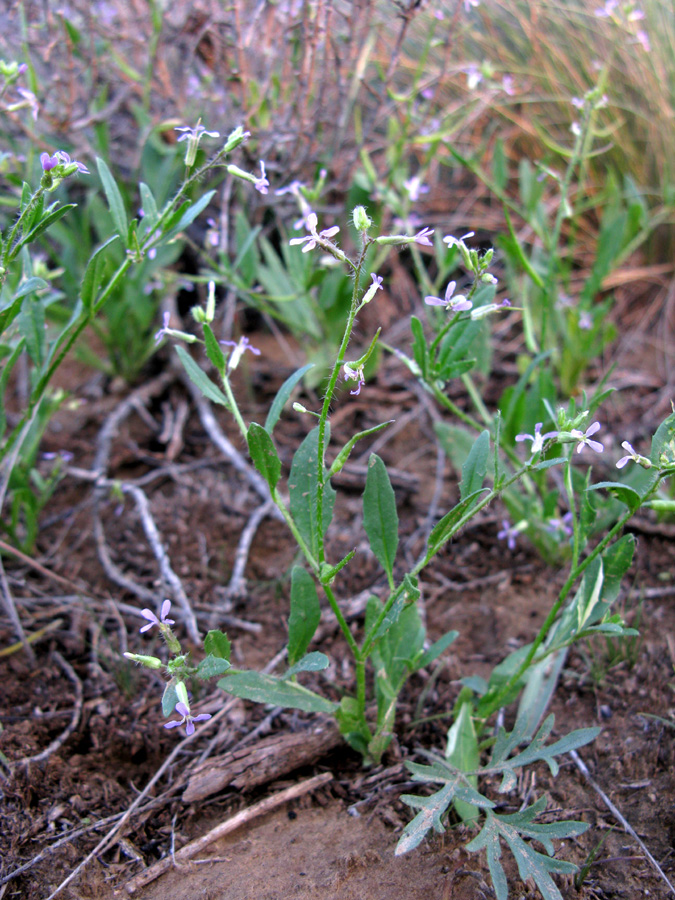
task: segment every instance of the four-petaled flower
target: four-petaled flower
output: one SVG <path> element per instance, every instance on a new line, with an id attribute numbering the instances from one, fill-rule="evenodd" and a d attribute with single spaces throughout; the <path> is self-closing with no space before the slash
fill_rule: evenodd
<path id="1" fill-rule="evenodd" d="M 416 233 L 413 238 L 413 241 L 419 245 L 424 246 L 433 246 L 430 237 L 435 232 L 431 228 L 425 227 Z"/>
<path id="2" fill-rule="evenodd" d="M 350 391 L 351 395 L 359 395 L 361 388 L 365 383 L 363 371 L 363 367 L 359 366 L 355 369 L 348 364 L 344 364 L 343 368 L 345 380 L 353 380 L 357 382 L 357 386 L 355 390 Z"/>
<path id="3" fill-rule="evenodd" d="M 546 531 L 552 534 L 562 531 L 568 537 L 573 534 L 573 528 L 570 526 L 573 520 L 573 516 L 571 512 L 567 512 L 562 518 L 552 517 L 548 520 L 548 523 L 545 528 Z"/>
<path id="4" fill-rule="evenodd" d="M 429 191 L 429 187 L 421 182 L 420 176 L 414 176 L 403 181 L 403 186 L 405 189 L 411 202 L 415 202 L 419 199 L 420 195 Z"/>
<path id="5" fill-rule="evenodd" d="M 509 550 L 513 551 L 516 547 L 516 539 L 521 530 L 516 526 L 510 526 L 509 521 L 505 518 L 502 522 L 502 530 L 498 532 L 497 537 L 500 540 L 506 539 Z"/>
<path id="6" fill-rule="evenodd" d="M 40 156 L 40 160 L 43 171 L 47 172 L 50 171 L 58 165 L 59 165 L 60 161 L 57 153 L 54 153 L 51 157 L 47 152 L 43 152 Z"/>
<path id="7" fill-rule="evenodd" d="M 451 281 L 447 286 L 443 299 L 433 296 L 426 296 L 424 301 L 427 305 L 438 306 L 442 306 L 449 310 L 456 312 L 470 310 L 473 305 L 471 301 L 461 294 L 453 296 L 456 285 L 456 281 Z"/>
<path id="8" fill-rule="evenodd" d="M 641 460 L 640 454 L 637 453 L 628 441 L 624 441 L 621 445 L 623 449 L 627 451 L 627 455 L 624 456 L 617 461 L 616 467 L 621 469 L 631 460 L 638 462 Z"/>
<path id="9" fill-rule="evenodd" d="M 146 608 L 141 610 L 141 615 L 150 621 L 139 629 L 141 633 L 146 632 L 155 625 L 161 626 L 162 624 L 167 625 L 175 624 L 175 621 L 168 618 L 171 604 L 171 600 L 165 599 L 162 604 L 159 619 L 150 609 Z"/>
<path id="10" fill-rule="evenodd" d="M 516 435 L 515 439 L 518 443 L 527 440 L 532 441 L 531 452 L 533 454 L 540 452 L 542 450 L 544 441 L 549 438 L 556 437 L 558 434 L 557 430 L 541 434 L 541 430 L 543 423 L 540 422 L 535 424 L 534 434 L 523 433 Z"/>
<path id="11" fill-rule="evenodd" d="M 261 354 L 261 351 L 250 344 L 248 337 L 242 336 L 238 342 L 225 340 L 221 340 L 220 343 L 226 346 L 230 346 L 234 348 L 229 356 L 227 368 L 229 373 L 237 368 L 240 360 L 246 350 L 257 356 Z"/>
<path id="12" fill-rule="evenodd" d="M 216 131 L 208 131 L 201 125 L 201 121 L 199 121 L 195 127 L 183 126 L 175 127 L 174 129 L 182 134 L 177 138 L 177 142 L 188 140 L 199 142 L 204 135 L 211 137 L 219 137 L 220 133 Z"/>
<path id="13" fill-rule="evenodd" d="M 340 227 L 336 226 L 317 232 L 318 217 L 314 212 L 310 212 L 305 218 L 306 225 L 310 234 L 300 238 L 294 238 L 289 241 L 290 245 L 296 245 L 305 244 L 302 249 L 303 254 L 315 248 L 318 244 L 331 238 L 340 231 Z"/>
<path id="14" fill-rule="evenodd" d="M 604 445 L 597 441 L 590 439 L 592 435 L 596 433 L 601 427 L 600 423 L 596 421 L 589 426 L 585 433 L 577 429 L 572 429 L 570 433 L 573 437 L 579 441 L 575 449 L 577 453 L 581 452 L 586 444 L 598 454 L 604 451 Z"/>
<path id="15" fill-rule="evenodd" d="M 590 313 L 586 311 L 580 313 L 578 323 L 578 327 L 582 330 L 591 330 L 593 327 L 593 319 Z"/>
<path id="16" fill-rule="evenodd" d="M 176 713 L 182 717 L 179 721 L 173 720 L 164 724 L 164 728 L 170 728 L 179 727 L 185 725 L 186 736 L 191 736 L 195 730 L 194 722 L 205 721 L 213 717 L 209 714 L 202 714 L 195 716 L 192 715 L 188 706 L 184 702 L 180 701 L 175 706 Z"/>
<path id="17" fill-rule="evenodd" d="M 60 163 L 66 166 L 74 165 L 76 167 L 77 171 L 83 174 L 91 174 L 84 164 L 76 160 L 72 160 L 68 153 L 64 151 L 57 151 L 55 155 L 58 157 Z"/>
<path id="18" fill-rule="evenodd" d="M 261 159 L 260 163 L 261 171 L 261 177 L 257 179 L 254 183 L 254 188 L 264 195 L 268 194 L 269 182 L 270 181 L 266 178 L 265 165 Z"/>

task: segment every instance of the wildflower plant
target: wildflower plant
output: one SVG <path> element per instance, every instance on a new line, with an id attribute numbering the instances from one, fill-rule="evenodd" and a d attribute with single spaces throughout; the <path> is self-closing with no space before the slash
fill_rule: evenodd
<path id="1" fill-rule="evenodd" d="M 432 797 L 404 797 L 417 814 L 403 833 L 397 852 L 404 853 L 418 844 L 432 827 L 441 832 L 449 809 L 482 829 L 467 849 L 485 850 L 497 897 L 506 898 L 506 878 L 500 860 L 502 841 L 510 847 L 524 879 L 532 875 L 546 900 L 560 897 L 550 873 L 572 871 L 572 865 L 553 858 L 553 839 L 579 834 L 587 827 L 580 822 L 535 823 L 544 806 L 543 798 L 514 816 L 495 813 L 495 802 L 481 790 L 481 777 L 502 775 L 501 792 L 513 789 L 518 769 L 544 759 L 555 776 L 558 756 L 592 741 L 599 729 L 579 729 L 547 745 L 554 717 L 543 718 L 556 680 L 548 675 L 552 662 L 557 672 L 570 644 L 595 634 L 631 635 L 612 606 L 633 556 L 634 540 L 622 527 L 675 469 L 675 414 L 666 419 L 653 438 L 647 478 L 638 490 L 619 482 L 591 483 L 591 469 L 581 470 L 589 451 L 607 452 L 596 438 L 601 427 L 594 418 L 602 394 L 578 411 L 574 403 L 548 411 L 555 428 L 540 422 L 507 445 L 500 433 L 499 415 L 474 438 L 461 468 L 457 502 L 435 522 L 419 560 L 409 566 L 399 552 L 399 525 L 395 495 L 384 460 L 371 453 L 362 500 L 363 530 L 385 577 L 385 588 L 368 599 L 362 631 L 355 633 L 346 620 L 339 593 L 356 550 L 335 559 L 329 531 L 338 497 L 330 480 L 342 470 L 356 444 L 389 427 L 387 421 L 353 435 L 343 446 L 332 448 L 330 418 L 345 381 L 351 394 L 369 393 L 363 369 L 379 342 L 379 329 L 361 355 L 350 352 L 355 319 L 365 305 L 376 302 L 384 278 L 368 271 L 368 253 L 430 241 L 429 228 L 410 234 L 371 235 L 372 221 L 363 207 L 355 208 L 352 219 L 361 238 L 358 253 L 352 258 L 337 243 L 338 225 L 322 227 L 312 211 L 305 218 L 308 235 L 292 239 L 305 253 L 319 253 L 345 267 L 352 280 L 351 300 L 319 407 L 313 411 L 294 403 L 294 408 L 315 420 L 294 454 L 286 479 L 273 430 L 306 368 L 299 369 L 282 385 L 264 422 L 246 422 L 230 378 L 246 350 L 257 353 L 245 337 L 236 343 L 218 340 L 212 289 L 206 304 L 192 309 L 202 337 L 191 344 L 205 352 L 200 364 L 180 343 L 175 348 L 187 372 L 204 395 L 230 412 L 304 560 L 291 568 L 286 671 L 275 675 L 230 665 L 230 641 L 223 632 L 211 630 L 204 641 L 206 659 L 195 668 L 166 620 L 168 609 L 143 612 L 150 626 L 158 626 L 173 658 L 164 666 L 169 680 L 162 703 L 165 715 L 179 714 L 167 727 L 183 725 L 190 734 L 199 720 L 188 704 L 186 681 L 194 673 L 219 677 L 218 685 L 230 695 L 262 703 L 334 716 L 344 739 L 370 763 L 379 762 L 394 736 L 398 698 L 412 674 L 433 664 L 458 636 L 452 629 L 430 646 L 419 607 L 426 569 L 473 517 L 514 488 L 557 468 L 567 510 L 563 517 L 555 506 L 548 513 L 549 527 L 570 536 L 568 576 L 541 627 L 529 642 L 502 661 L 486 679 L 467 675 L 455 706 L 444 755 L 429 755 L 430 766 L 407 763 L 415 780 L 443 785 Z M 413 355 L 397 354 L 446 411 L 473 425 L 475 421 L 447 399 L 447 381 L 470 371 L 476 361 L 471 352 L 487 320 L 511 307 L 495 300 L 492 249 L 479 252 L 469 246 L 467 236 L 444 240 L 461 258 L 470 278 L 453 307 L 456 283 L 447 287 L 444 299 L 428 294 L 441 317 L 431 337 L 420 319 L 412 318 Z M 310 647 L 321 619 L 320 591 L 324 594 L 352 657 L 355 683 L 340 694 L 328 682 L 321 688 L 320 673 L 330 665 L 327 655 Z M 596 514 L 595 492 L 612 493 L 624 511 L 600 539 L 591 542 Z M 487 740 L 493 715 L 521 698 L 514 729 L 499 728 L 495 742 Z M 516 518 L 514 526 L 506 519 L 499 535 L 512 549 L 528 523 Z M 155 658 L 131 657 L 155 669 L 164 665 Z M 186 338 L 165 325 L 161 332 L 179 340 Z M 491 757 L 483 763 L 484 750 L 492 743 Z M 532 840 L 540 841 L 545 853 L 533 849 Z M 519 444 L 527 442 L 529 451 L 521 455 Z M 314 687 L 303 682 L 313 672 Z M 206 371 L 206 359 L 218 377 Z"/>

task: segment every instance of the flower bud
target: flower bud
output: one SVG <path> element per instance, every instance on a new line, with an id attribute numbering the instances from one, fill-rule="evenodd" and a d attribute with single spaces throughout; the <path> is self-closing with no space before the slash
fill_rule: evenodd
<path id="1" fill-rule="evenodd" d="M 163 665 L 162 661 L 155 657 L 130 653 L 126 651 L 123 655 L 128 659 L 152 669 L 161 669 Z"/>
<path id="2" fill-rule="evenodd" d="M 365 232 L 372 226 L 372 221 L 367 214 L 365 207 L 361 206 L 357 206 L 353 211 L 353 223 L 357 231 L 361 232 Z"/>

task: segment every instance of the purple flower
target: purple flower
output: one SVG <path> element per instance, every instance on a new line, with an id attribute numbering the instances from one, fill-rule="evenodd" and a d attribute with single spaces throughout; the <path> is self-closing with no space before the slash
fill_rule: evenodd
<path id="1" fill-rule="evenodd" d="M 413 241 L 419 245 L 432 247 L 432 243 L 429 237 L 434 234 L 434 230 L 427 228 L 422 229 L 415 234 Z"/>
<path id="2" fill-rule="evenodd" d="M 64 151 L 57 151 L 55 155 L 58 157 L 59 162 L 66 166 L 72 165 L 76 166 L 78 172 L 85 174 L 90 174 L 90 173 L 86 166 L 80 162 L 71 159 L 68 153 Z"/>
<path id="3" fill-rule="evenodd" d="M 515 85 L 513 76 L 509 74 L 505 74 L 502 79 L 502 90 L 509 96 L 514 96 L 515 92 Z"/>
<path id="4" fill-rule="evenodd" d="M 59 165 L 60 161 L 57 152 L 51 157 L 47 152 L 43 152 L 40 156 L 40 160 L 42 167 L 43 171 L 47 172 L 50 171 L 58 165 Z"/>
<path id="5" fill-rule="evenodd" d="M 428 193 L 429 187 L 421 182 L 420 176 L 414 176 L 403 181 L 403 186 L 407 192 L 411 202 L 416 202 L 422 193 Z"/>
<path id="6" fill-rule="evenodd" d="M 162 604 L 159 619 L 151 610 L 146 608 L 141 610 L 141 615 L 150 621 L 138 630 L 142 633 L 147 631 L 155 625 L 161 627 L 162 624 L 167 625 L 175 624 L 175 621 L 168 618 L 171 604 L 171 600 L 165 599 Z"/>
<path id="7" fill-rule="evenodd" d="M 647 53 L 651 52 L 651 45 L 649 37 L 646 31 L 640 29 L 636 34 L 635 42 L 640 43 L 644 51 Z"/>
<path id="8" fill-rule="evenodd" d="M 527 440 L 532 441 L 531 452 L 533 454 L 540 452 L 542 450 L 544 441 L 549 438 L 556 437 L 559 433 L 555 431 L 548 432 L 542 435 L 541 430 L 543 423 L 540 422 L 535 424 L 534 434 L 529 434 L 525 433 L 519 434 L 515 437 L 516 442 L 521 442 Z"/>
<path id="9" fill-rule="evenodd" d="M 305 244 L 302 249 L 303 254 L 315 248 L 318 244 L 331 238 L 340 231 L 340 227 L 336 226 L 317 232 L 318 218 L 314 212 L 310 212 L 305 218 L 306 225 L 310 233 L 302 238 L 294 238 L 289 241 L 290 245 L 296 245 Z"/>
<path id="10" fill-rule="evenodd" d="M 602 453 L 604 449 L 604 445 L 597 441 L 591 440 L 590 436 L 596 433 L 601 427 L 600 423 L 596 421 L 589 426 L 585 433 L 577 429 L 573 429 L 570 433 L 575 439 L 579 440 L 575 452 L 580 453 L 583 449 L 586 444 L 597 453 Z"/>
<path id="11" fill-rule="evenodd" d="M 261 159 L 260 163 L 261 171 L 261 177 L 254 182 L 254 186 L 261 194 L 266 195 L 268 192 L 269 185 L 269 181 L 266 177 L 265 166 L 264 162 Z"/>
<path id="12" fill-rule="evenodd" d="M 591 330 L 593 327 L 593 321 L 592 317 L 590 313 L 586 311 L 580 313 L 578 323 L 578 327 L 583 330 Z"/>
<path id="13" fill-rule="evenodd" d="M 186 126 L 175 127 L 174 130 L 183 133 L 177 138 L 177 142 L 181 142 L 187 140 L 199 142 L 204 135 L 211 137 L 219 137 L 220 133 L 216 131 L 207 131 L 199 120 L 197 124 L 194 128 Z"/>
<path id="14" fill-rule="evenodd" d="M 179 721 L 173 720 L 163 725 L 167 729 L 185 725 L 186 736 L 191 736 L 195 730 L 194 722 L 205 721 L 213 717 L 209 714 L 202 714 L 195 716 L 192 715 L 188 706 L 180 700 L 175 707 L 176 713 L 182 717 Z"/>
<path id="15" fill-rule="evenodd" d="M 509 550 L 513 551 L 516 547 L 516 539 L 520 531 L 517 526 L 510 526 L 509 521 L 505 518 L 502 522 L 502 530 L 498 532 L 497 537 L 500 540 L 506 539 Z"/>
<path id="16" fill-rule="evenodd" d="M 594 13 L 596 17 L 611 17 L 618 5 L 618 0 L 606 0 L 604 6 L 596 9 Z"/>
<path id="17" fill-rule="evenodd" d="M 347 364 L 344 364 L 343 368 L 345 380 L 352 380 L 357 382 L 357 386 L 355 390 L 350 391 L 351 395 L 359 395 L 361 388 L 365 383 L 363 371 L 363 367 L 361 366 L 354 368 Z"/>
<path id="18" fill-rule="evenodd" d="M 438 306 L 443 306 L 447 309 L 456 312 L 470 310 L 473 306 L 472 301 L 468 300 L 464 295 L 453 296 L 456 285 L 456 281 L 451 281 L 447 286 L 445 293 L 444 299 L 433 296 L 426 296 L 424 301 L 427 305 Z"/>
<path id="19" fill-rule="evenodd" d="M 568 511 L 562 518 L 552 517 L 548 520 L 545 530 L 551 534 L 555 534 L 560 531 L 564 532 L 565 535 L 569 537 L 573 534 L 573 529 L 571 526 L 573 519 L 572 513 Z"/>
<path id="20" fill-rule="evenodd" d="M 631 460 L 638 462 L 640 461 L 640 455 L 637 453 L 629 442 L 625 441 L 620 445 L 627 451 L 627 455 L 623 456 L 616 464 L 616 467 L 621 469 Z"/>
<path id="21" fill-rule="evenodd" d="M 225 340 L 221 340 L 220 343 L 226 346 L 230 346 L 234 348 L 230 354 L 228 361 L 227 367 L 228 373 L 236 369 L 246 349 L 256 356 L 261 354 L 261 351 L 250 344 L 248 337 L 242 336 L 238 342 Z"/>
<path id="22" fill-rule="evenodd" d="M 454 246 L 460 247 L 465 246 L 464 243 L 465 240 L 474 236 L 475 232 L 471 231 L 463 235 L 460 239 L 450 235 L 443 236 L 443 240 L 449 247 Z"/>
<path id="23" fill-rule="evenodd" d="M 161 328 L 157 331 L 154 337 L 155 344 L 159 344 L 160 341 L 168 334 L 170 330 L 169 326 L 170 316 L 170 312 L 166 311 L 163 314 L 163 324 Z"/>
<path id="24" fill-rule="evenodd" d="M 22 106 L 26 106 L 30 108 L 32 117 L 34 121 L 37 121 L 39 109 L 39 104 L 36 96 L 32 91 L 18 86 L 17 91 L 22 98 L 23 102 L 19 106 L 11 108 L 21 108 Z"/>

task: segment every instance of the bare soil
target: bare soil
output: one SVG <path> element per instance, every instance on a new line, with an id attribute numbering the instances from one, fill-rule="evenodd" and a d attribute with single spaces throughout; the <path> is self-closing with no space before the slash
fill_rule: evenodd
<path id="1" fill-rule="evenodd" d="M 447 719 L 465 674 L 486 675 L 503 656 L 532 638 L 551 605 L 563 573 L 550 570 L 522 543 L 512 554 L 497 538 L 502 510 L 493 507 L 467 529 L 425 575 L 423 600 L 430 640 L 455 627 L 460 632 L 434 685 L 426 672 L 413 677 L 401 702 L 397 737 L 379 768 L 363 769 L 356 754 L 340 742 L 315 760 L 243 788 L 226 787 L 196 803 L 181 798 L 196 768 L 248 747 L 252 758 L 265 739 L 311 731 L 314 719 L 298 712 L 273 712 L 239 700 L 184 748 L 112 842 L 60 894 L 65 898 L 125 898 L 128 880 L 240 810 L 321 771 L 334 778 L 318 790 L 253 821 L 133 894 L 141 898 L 232 900 L 431 898 L 465 900 L 493 897 L 484 858 L 463 851 L 468 831 L 455 823 L 405 858 L 393 858 L 398 833 L 411 816 L 399 796 L 414 789 L 403 763 L 423 748 L 443 751 Z M 126 663 L 121 652 L 162 653 L 157 637 L 139 635 L 133 609 L 153 604 L 116 584 L 101 563 L 102 554 L 131 582 L 160 598 L 169 596 L 131 496 L 107 489 L 98 501 L 102 531 L 96 534 L 91 469 L 103 426 L 130 394 L 72 364 L 62 375 L 80 406 L 60 412 L 49 433 L 47 449 L 73 452 L 71 466 L 45 511 L 37 549 L 29 560 L 6 552 L 1 559 L 26 633 L 44 632 L 32 645 L 38 661 L 30 664 L 6 617 L 0 621 L 2 800 L 0 818 L 1 897 L 44 900 L 91 851 L 138 795 L 181 739 L 162 727 L 160 678 Z M 260 525 L 247 560 L 244 589 L 227 594 L 239 535 L 261 500 L 210 441 L 179 374 L 133 405 L 114 430 L 107 467 L 108 478 L 141 484 L 173 570 L 181 580 L 203 633 L 211 626 L 228 630 L 238 664 L 262 669 L 284 646 L 293 545 L 282 524 L 268 517 Z M 642 633 L 637 645 L 584 645 L 570 654 L 553 705 L 556 736 L 582 726 L 602 725 L 600 738 L 580 753 L 590 772 L 672 880 L 675 833 L 674 720 L 675 607 L 673 526 L 642 516 L 635 526 L 639 551 L 618 605 Z M 526 775 L 514 793 L 497 798 L 510 811 L 546 793 L 550 814 L 582 819 L 592 825 L 585 835 L 560 847 L 559 855 L 581 864 L 600 841 L 605 840 L 580 890 L 564 877 L 557 880 L 564 898 L 664 898 L 671 895 L 659 875 L 570 759 L 554 781 L 545 766 Z M 402 476 L 395 481 L 406 554 L 413 560 L 421 549 L 429 500 L 434 495 L 437 453 L 431 423 L 410 380 L 395 360 L 384 359 L 378 375 L 357 398 L 344 391 L 336 404 L 333 432 L 336 447 L 354 432 L 391 417 L 400 423 L 376 451 Z M 380 587 L 378 570 L 360 531 L 359 512 L 367 448 L 335 485 L 342 488 L 331 533 L 331 558 L 358 549 L 339 586 L 360 628 L 359 596 Z M 250 417 L 259 420 L 280 383 L 295 367 L 261 334 L 264 355 L 242 375 L 240 390 Z M 332 659 L 322 689 L 337 692 L 354 677 L 343 644 L 327 618 L 313 645 Z M 290 410 L 279 424 L 278 441 L 285 466 L 307 422 Z M 207 688 L 192 700 L 200 712 L 217 713 L 227 696 Z M 644 402 L 636 393 L 619 411 L 635 424 L 644 413 Z M 452 498 L 458 481 L 445 463 L 440 509 Z M 537 897 L 510 866 L 512 897 Z M 219 417 L 220 425 L 240 451 L 245 451 L 229 422 Z"/>

